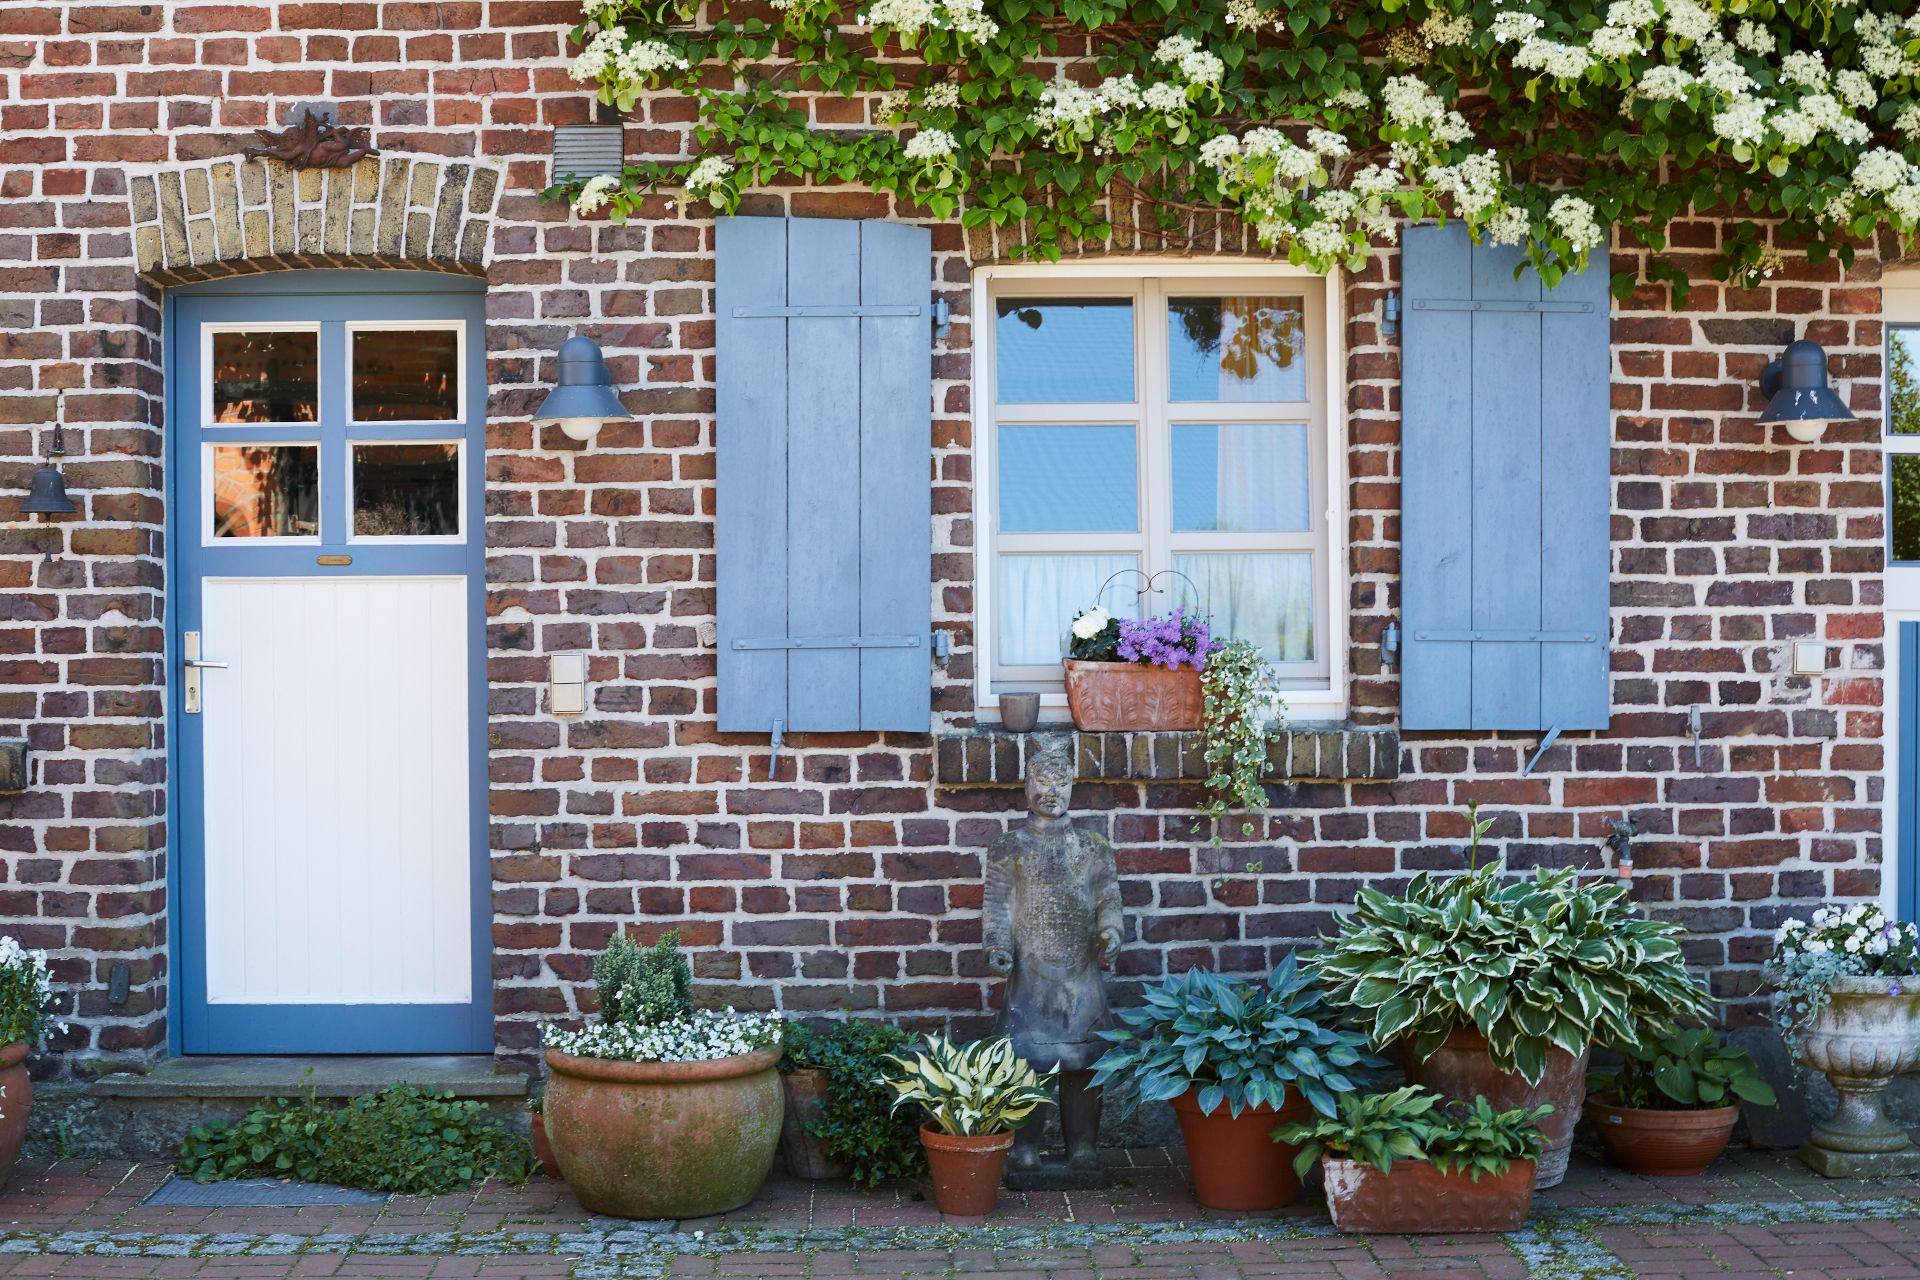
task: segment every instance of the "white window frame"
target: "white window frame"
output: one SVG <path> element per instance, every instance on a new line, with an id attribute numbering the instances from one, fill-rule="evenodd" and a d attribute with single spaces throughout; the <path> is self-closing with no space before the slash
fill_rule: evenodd
<path id="1" fill-rule="evenodd" d="M 1248 295 L 1301 292 L 1307 296 L 1309 328 L 1322 347 L 1322 359 L 1309 369 L 1310 455 L 1316 462 L 1311 499 L 1320 505 L 1326 537 L 1314 611 L 1324 673 L 1281 692 L 1279 700 L 1290 722 L 1339 721 L 1347 712 L 1348 565 L 1346 423 L 1343 360 L 1344 313 L 1339 273 L 1321 274 L 1283 263 L 1201 262 L 1158 257 L 1087 263 L 998 265 L 978 268 L 973 279 L 972 473 L 975 481 L 974 614 L 976 720 L 997 722 L 997 693 L 1040 687 L 1043 718 L 1055 721 L 1066 718 L 1065 690 L 1057 680 L 1040 684 L 1016 677 L 995 685 L 995 556 L 998 545 L 995 456 L 994 303 L 996 296 L 1127 296 L 1135 299 L 1136 402 L 1111 405 L 1115 422 L 1161 412 L 1167 357 L 1165 334 L 1154 321 L 1165 316 L 1166 293 Z M 1158 511 L 1169 485 L 1168 463 L 1141 440 L 1136 475 L 1145 528 L 1128 535 L 1054 535 L 1062 545 L 1094 553 L 1107 541 L 1139 546 L 1147 567 L 1172 561 L 1171 514 Z M 1182 402 L 1165 415 L 1169 421 L 1274 421 L 1271 409 L 1251 414 L 1234 402 Z M 1209 549 L 1229 550 L 1234 537 L 1277 550 L 1287 535 L 1206 535 Z M 1107 420 L 1081 406 L 1060 406 L 1059 421 L 1088 422 Z M 1020 422 L 1041 421 L 1041 415 L 1022 411 Z M 1171 606 L 1171 598 L 1152 604 L 1153 613 Z M 1024 544 L 1040 536 L 1016 535 Z"/>

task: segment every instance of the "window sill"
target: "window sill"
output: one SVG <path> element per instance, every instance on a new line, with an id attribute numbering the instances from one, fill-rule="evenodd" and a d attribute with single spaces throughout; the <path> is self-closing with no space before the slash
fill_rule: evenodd
<path id="1" fill-rule="evenodd" d="M 1077 732 L 1064 725 L 1053 731 L 1044 725 L 1033 734 L 1017 734 L 994 727 L 942 730 L 936 737 L 935 784 L 942 787 L 1017 786 L 1024 782 L 1024 760 L 1033 740 L 1052 732 L 1071 734 L 1075 741 L 1077 773 L 1081 781 L 1167 781 L 1204 779 L 1203 740 L 1199 732 Z M 1342 780 L 1390 781 L 1399 777 L 1399 733 L 1395 728 L 1301 723 L 1277 733 L 1270 743 L 1263 777 L 1269 781 Z"/>

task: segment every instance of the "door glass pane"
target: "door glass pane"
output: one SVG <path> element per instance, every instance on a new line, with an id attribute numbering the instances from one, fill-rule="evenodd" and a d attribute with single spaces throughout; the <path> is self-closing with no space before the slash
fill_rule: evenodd
<path id="1" fill-rule="evenodd" d="M 352 335 L 352 420 L 359 422 L 448 421 L 458 419 L 459 333 L 450 329 L 425 330 L 355 330 Z"/>
<path id="2" fill-rule="evenodd" d="M 353 533 L 360 537 L 403 536 L 459 536 L 458 445 L 449 443 L 357 444 L 353 445 Z"/>
<path id="3" fill-rule="evenodd" d="M 1131 426 L 1074 426 L 1002 426 L 998 433 L 999 528 L 1004 532 L 1132 532 L 1138 528 L 1135 429 Z"/>
<path id="4" fill-rule="evenodd" d="M 1056 665 L 1064 655 L 1064 645 L 1074 614 L 1098 604 L 1117 616 L 1138 617 L 1139 578 L 1128 571 L 1138 569 L 1138 558 L 1132 554 L 1060 555 L 1002 554 L 996 560 L 997 654 L 1001 665 Z"/>
<path id="5" fill-rule="evenodd" d="M 1176 298 L 1169 300 L 1169 375 L 1172 398 L 1177 401 L 1303 401 L 1307 399 L 1305 317 L 1303 298 L 1296 296 L 1247 296 L 1243 297 Z"/>
<path id="6" fill-rule="evenodd" d="M 1312 527 L 1309 437 L 1306 423 L 1278 424 L 1176 424 L 1171 427 L 1173 516 L 1175 531 L 1306 531 Z"/>
<path id="7" fill-rule="evenodd" d="M 301 423 L 317 421 L 318 334 L 314 332 L 277 332 L 257 333 L 218 331 L 212 333 L 211 420 L 216 423 Z"/>
<path id="8" fill-rule="evenodd" d="M 1206 554 L 1175 555 L 1174 568 L 1191 580 L 1193 594 L 1200 609 L 1211 616 L 1215 637 L 1249 640 L 1259 645 L 1269 661 L 1312 661 L 1316 655 L 1313 615 L 1311 554 L 1305 553 Z"/>
<path id="9" fill-rule="evenodd" d="M 1920 561 L 1920 455 L 1898 454 L 1890 457 L 1891 529 L 1891 559 L 1897 561 Z"/>
<path id="10" fill-rule="evenodd" d="M 1132 301 L 1124 298 L 997 300 L 996 305 L 996 399 L 1001 403 L 1131 402 L 1134 398 L 1134 333 Z"/>
<path id="11" fill-rule="evenodd" d="M 1888 427 L 1890 434 L 1920 434 L 1920 328 L 1891 328 L 1889 332 L 1889 379 L 1890 385 Z"/>
<path id="12" fill-rule="evenodd" d="M 297 537 L 318 537 L 319 446 L 309 444 L 215 445 L 212 450 L 212 535 L 218 539 Z"/>

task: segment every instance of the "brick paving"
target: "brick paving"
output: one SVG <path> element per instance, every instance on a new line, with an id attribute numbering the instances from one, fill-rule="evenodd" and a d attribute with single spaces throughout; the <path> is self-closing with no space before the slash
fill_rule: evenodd
<path id="1" fill-rule="evenodd" d="M 872 1194 L 775 1175 L 752 1205 L 722 1217 L 675 1223 L 631 1223 L 593 1217 L 558 1182 L 538 1177 L 521 1189 L 492 1183 L 455 1196 L 394 1198 L 386 1205 L 220 1208 L 140 1205 L 170 1174 L 164 1166 L 76 1160 L 22 1165 L 0 1198 L 0 1276 L 103 1280 L 173 1277 L 207 1279 L 338 1277 L 344 1280 L 654 1280 L 662 1277 L 747 1280 L 984 1277 L 1000 1280 L 1396 1280 L 1626 1280 L 1631 1277 L 1728 1280 L 1920 1280 L 1920 1180 L 1827 1183 L 1783 1155 L 1735 1152 L 1706 1177 L 1650 1181 L 1578 1159 L 1565 1185 L 1541 1194 L 1527 1228 L 1507 1236 L 1355 1237 L 1335 1235 L 1312 1193 L 1286 1212 L 1255 1219 L 1214 1216 L 1193 1203 L 1176 1152 L 1139 1149 L 1109 1153 L 1123 1181 L 1100 1193 L 1007 1193 L 988 1219 L 945 1219 L 911 1182 L 889 1185 Z"/>

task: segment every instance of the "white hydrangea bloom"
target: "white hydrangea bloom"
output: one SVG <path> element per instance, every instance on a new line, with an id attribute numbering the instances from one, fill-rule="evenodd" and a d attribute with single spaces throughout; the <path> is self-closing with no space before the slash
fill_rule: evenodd
<path id="1" fill-rule="evenodd" d="M 1748 97 L 1734 99 L 1723 111 L 1715 113 L 1712 118 L 1712 126 L 1717 135 L 1727 140 L 1736 142 L 1757 143 L 1764 138 L 1767 127 L 1766 104 L 1760 99 Z"/>
<path id="2" fill-rule="evenodd" d="M 1323 258 L 1343 253 L 1350 246 L 1347 232 L 1338 224 L 1328 221 L 1319 221 L 1308 224 L 1300 229 L 1296 238 L 1303 248 L 1313 256 Z"/>
<path id="3" fill-rule="evenodd" d="M 1289 145 L 1274 155 L 1276 172 L 1281 176 L 1295 182 L 1303 182 L 1315 178 L 1321 174 L 1318 157 L 1310 151 Z"/>
<path id="4" fill-rule="evenodd" d="M 1032 115 L 1033 122 L 1044 127 L 1060 126 L 1075 127 L 1090 121 L 1102 112 L 1104 104 L 1099 94 L 1069 80 L 1061 74 L 1041 91 L 1041 104 Z"/>
<path id="5" fill-rule="evenodd" d="M 1457 165 L 1436 167 L 1429 175 L 1429 179 L 1437 189 L 1452 196 L 1457 212 L 1464 217 L 1476 217 L 1497 203 L 1503 187 L 1503 174 L 1500 164 L 1492 153 L 1482 152 L 1468 157 Z"/>
<path id="6" fill-rule="evenodd" d="M 1640 95 L 1651 100 L 1677 100 L 1683 98 L 1696 82 L 1692 75 L 1679 67 L 1665 63 L 1652 65 L 1642 76 L 1637 86 Z"/>
<path id="7" fill-rule="evenodd" d="M 926 161 L 948 158 L 955 153 L 957 142 L 952 132 L 935 128 L 927 128 L 919 131 L 905 143 L 904 154 L 908 159 Z"/>
<path id="8" fill-rule="evenodd" d="M 1887 190 L 1908 180 L 1912 167 L 1901 154 L 1888 148 L 1873 148 L 1860 158 L 1851 177 L 1854 190 L 1868 194 Z"/>
<path id="9" fill-rule="evenodd" d="M 590 40 L 579 56 L 575 58 L 569 69 L 569 75 L 573 80 L 582 82 L 599 80 L 608 67 L 615 65 L 624 45 L 621 33 L 618 29 L 601 30 Z"/>
<path id="10" fill-rule="evenodd" d="M 1098 90 L 1098 95 L 1105 108 L 1122 109 L 1136 107 L 1142 104 L 1142 93 L 1132 74 L 1126 74 L 1119 77 L 1106 77 Z"/>
<path id="11" fill-rule="evenodd" d="M 999 33 L 999 24 L 986 15 L 983 0 L 946 0 L 948 22 L 956 32 L 978 43 L 983 43 Z"/>
<path id="12" fill-rule="evenodd" d="M 1589 39 L 1587 49 L 1596 59 L 1619 59 L 1637 54 L 1641 48 L 1640 40 L 1635 32 L 1614 26 L 1605 26 L 1595 31 Z"/>
<path id="13" fill-rule="evenodd" d="M 1347 139 L 1339 133 L 1317 127 L 1308 129 L 1307 144 L 1310 149 L 1320 155 L 1328 157 L 1337 157 L 1349 154 L 1350 148 Z"/>
<path id="14" fill-rule="evenodd" d="M 1389 163 L 1385 165 L 1369 164 L 1355 174 L 1351 183 L 1351 189 L 1364 198 L 1372 198 L 1390 194 L 1400 189 L 1403 184 L 1403 178 L 1396 164 Z"/>
<path id="15" fill-rule="evenodd" d="M 1486 233 L 1491 242 L 1497 245 L 1516 246 L 1525 243 L 1531 232 L 1531 216 L 1523 209 L 1510 206 L 1497 210 L 1486 224 Z"/>
<path id="16" fill-rule="evenodd" d="M 611 193 L 619 188 L 620 182 L 616 176 L 602 174 L 591 177 L 573 199 L 572 208 L 577 214 L 586 215 L 596 212 L 608 203 Z"/>
<path id="17" fill-rule="evenodd" d="M 1576 253 L 1588 251 L 1605 243 L 1605 233 L 1595 219 L 1593 205 L 1581 198 L 1568 193 L 1556 198 L 1549 209 L 1548 216 Z"/>
<path id="18" fill-rule="evenodd" d="M 1713 59 L 1704 64 L 1699 74 L 1699 81 L 1726 95 L 1737 97 L 1746 93 L 1755 87 L 1755 83 L 1740 63 L 1727 59 Z"/>
<path id="19" fill-rule="evenodd" d="M 1368 106 L 1370 101 L 1363 90 L 1355 88 L 1345 89 L 1334 95 L 1331 101 L 1333 105 L 1352 110 L 1363 110 Z"/>
<path id="20" fill-rule="evenodd" d="M 1256 0 L 1228 0 L 1225 21 L 1229 24 L 1238 25 L 1245 29 L 1256 31 L 1270 26 L 1278 28 L 1281 22 L 1280 16 L 1265 13 L 1260 9 Z"/>
<path id="21" fill-rule="evenodd" d="M 1717 33 L 1719 21 L 1712 12 L 1691 0 L 1666 0 L 1665 26 L 1675 37 L 1686 40 L 1699 41 Z"/>
<path id="22" fill-rule="evenodd" d="M 1452 145 L 1467 141 L 1472 136 L 1471 127 L 1458 111 L 1447 110 L 1431 130 L 1435 140 L 1444 145 Z"/>
<path id="23" fill-rule="evenodd" d="M 1176 34 L 1163 38 L 1156 48 L 1154 56 L 1157 61 L 1178 66 L 1185 77 L 1191 82 L 1201 84 L 1217 84 L 1224 74 L 1225 66 L 1220 58 L 1201 49 L 1192 38 Z"/>
<path id="24" fill-rule="evenodd" d="M 1430 128 L 1442 118 L 1445 108 L 1433 91 L 1423 80 L 1413 76 L 1399 76 L 1388 79 L 1382 90 L 1382 103 L 1388 120 L 1403 127 L 1418 128 Z"/>
<path id="25" fill-rule="evenodd" d="M 1512 10 L 1504 10 L 1495 14 L 1489 29 L 1495 40 L 1501 43 L 1512 43 L 1530 38 L 1533 33 L 1545 25 L 1543 19 L 1528 12 Z"/>
<path id="26" fill-rule="evenodd" d="M 663 70 L 673 69 L 686 70 L 690 64 L 672 46 L 658 40 L 642 40 L 630 45 L 619 57 L 620 71 L 630 79 L 641 79 Z"/>
<path id="27" fill-rule="evenodd" d="M 690 193 L 708 190 L 721 184 L 734 170 L 734 166 L 722 157 L 708 156 L 701 159 L 684 181 L 684 187 Z"/>
<path id="28" fill-rule="evenodd" d="M 1813 51 L 1792 51 L 1780 59 L 1779 76 L 1784 83 L 1793 84 L 1817 90 L 1825 90 L 1828 80 L 1828 74 L 1821 54 Z"/>
<path id="29" fill-rule="evenodd" d="M 1859 70 L 1847 69 L 1836 72 L 1833 79 L 1834 89 L 1840 99 L 1853 109 L 1860 110 L 1872 108 L 1879 102 L 1879 95 L 1869 77 Z"/>
<path id="30" fill-rule="evenodd" d="M 1165 113 L 1177 113 L 1185 110 L 1188 104 L 1186 92 L 1182 87 L 1174 83 L 1161 81 L 1149 85 L 1143 94 L 1143 103 L 1148 109 Z"/>
<path id="31" fill-rule="evenodd" d="M 859 15 L 859 20 L 863 25 L 884 26 L 903 32 L 914 32 L 933 24 L 940 9 L 936 0 L 872 0 L 868 8 Z"/>
<path id="32" fill-rule="evenodd" d="M 958 85 L 950 82 L 941 82 L 926 87 L 923 91 L 922 100 L 927 107 L 937 109 L 956 109 L 960 103 L 960 90 Z"/>
<path id="33" fill-rule="evenodd" d="M 1805 113 L 1795 110 L 1788 110 L 1776 114 L 1771 121 L 1772 126 L 1786 144 L 1794 146 L 1806 146 L 1813 142 L 1819 132 L 1818 126 Z"/>
<path id="34" fill-rule="evenodd" d="M 1606 25 L 1621 28 L 1638 29 L 1650 26 L 1658 19 L 1658 13 L 1651 0 L 1615 0 L 1609 6 L 1606 17 Z"/>
<path id="35" fill-rule="evenodd" d="M 1894 129 L 1903 136 L 1909 139 L 1920 138 L 1920 104 L 1913 104 L 1904 107 L 1894 121 Z"/>
<path id="36" fill-rule="evenodd" d="M 1466 44 L 1474 35 L 1474 21 L 1471 13 L 1454 14 L 1437 9 L 1428 14 L 1418 27 L 1419 36 L 1431 47 L 1445 47 Z"/>
<path id="37" fill-rule="evenodd" d="M 1240 141 L 1231 134 L 1221 134 L 1207 140 L 1200 148 L 1199 155 L 1202 162 L 1217 168 L 1224 167 L 1240 155 Z"/>
<path id="38" fill-rule="evenodd" d="M 1736 31 L 1735 40 L 1740 48 L 1757 55 L 1765 55 L 1773 53 L 1777 46 L 1776 38 L 1768 28 L 1756 21 L 1741 21 Z"/>

